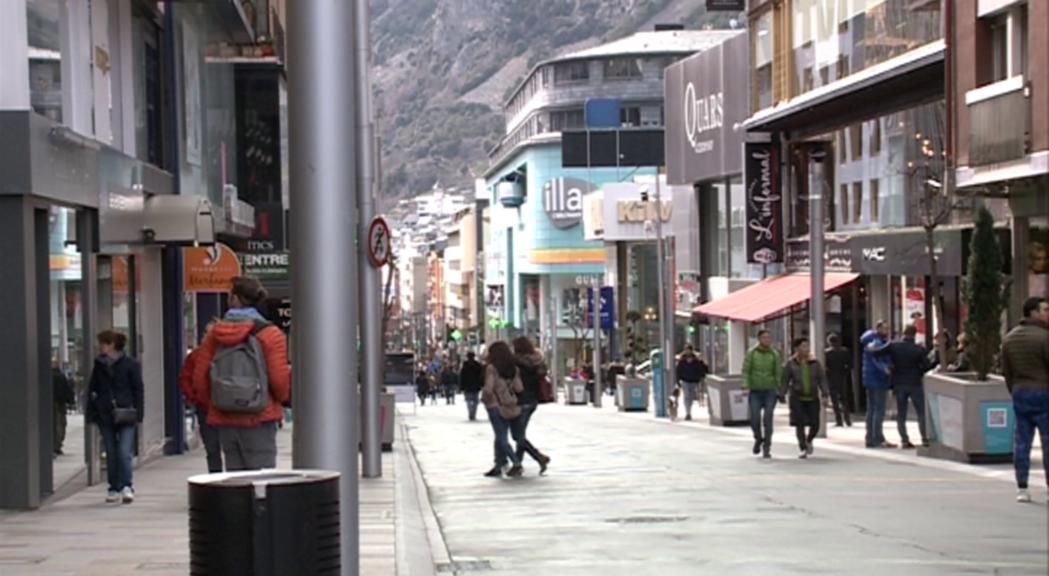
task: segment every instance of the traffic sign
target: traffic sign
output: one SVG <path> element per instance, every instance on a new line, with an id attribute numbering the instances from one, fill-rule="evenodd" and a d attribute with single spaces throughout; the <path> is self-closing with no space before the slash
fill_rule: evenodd
<path id="1" fill-rule="evenodd" d="M 382 216 L 376 216 L 372 221 L 369 227 L 368 234 L 368 256 L 371 263 L 375 268 L 380 268 L 389 263 L 391 252 L 390 230 L 388 225 Z"/>

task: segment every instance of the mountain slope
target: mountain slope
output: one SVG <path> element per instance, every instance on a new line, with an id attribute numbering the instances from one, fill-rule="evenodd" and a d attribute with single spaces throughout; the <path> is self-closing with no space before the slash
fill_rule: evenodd
<path id="1" fill-rule="evenodd" d="M 428 191 L 436 182 L 444 186 L 468 186 L 486 165 L 486 151 L 492 148 L 503 134 L 502 105 L 509 92 L 538 61 L 650 28 L 657 22 L 683 23 L 689 28 L 723 24 L 736 14 L 706 14 L 704 0 L 372 0 L 376 118 L 382 141 L 384 201 Z"/>

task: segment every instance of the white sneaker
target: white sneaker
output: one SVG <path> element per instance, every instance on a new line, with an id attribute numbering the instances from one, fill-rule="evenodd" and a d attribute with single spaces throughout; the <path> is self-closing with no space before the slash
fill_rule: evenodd
<path id="1" fill-rule="evenodd" d="M 1030 503 L 1032 500 L 1030 493 L 1028 489 L 1019 489 L 1017 493 L 1016 500 L 1019 503 Z"/>
<path id="2" fill-rule="evenodd" d="M 107 494 L 106 501 L 108 503 L 117 503 L 120 499 L 120 492 L 110 490 Z"/>
<path id="3" fill-rule="evenodd" d="M 120 494 L 123 504 L 131 504 L 134 500 L 134 490 L 130 487 L 125 487 Z"/>

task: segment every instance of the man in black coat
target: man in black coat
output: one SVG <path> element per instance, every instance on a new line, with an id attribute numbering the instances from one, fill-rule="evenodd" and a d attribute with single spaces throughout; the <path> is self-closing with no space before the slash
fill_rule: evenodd
<path id="1" fill-rule="evenodd" d="M 897 403 L 897 423 L 901 441 L 901 448 L 907 449 L 916 447 L 909 441 L 907 427 L 908 400 L 913 404 L 916 411 L 923 445 L 928 445 L 925 422 L 925 406 L 923 384 L 923 378 L 929 367 L 927 352 L 924 348 L 916 343 L 917 328 L 912 324 L 905 328 L 903 338 L 891 344 L 889 350 L 894 368 L 892 379 Z"/>
<path id="2" fill-rule="evenodd" d="M 479 399 L 479 395 L 484 385 L 484 370 L 482 366 L 476 359 L 475 353 L 471 351 L 467 353 L 467 358 L 460 369 L 459 383 L 464 395 L 468 410 L 469 421 L 475 421 Z"/>
<path id="3" fill-rule="evenodd" d="M 850 411 L 851 404 L 848 400 L 850 396 L 853 355 L 851 351 L 842 345 L 841 337 L 833 333 L 828 339 L 828 347 L 825 351 L 826 372 L 830 391 L 830 396 L 837 427 L 841 427 L 844 423 L 848 426 L 852 426 Z"/>

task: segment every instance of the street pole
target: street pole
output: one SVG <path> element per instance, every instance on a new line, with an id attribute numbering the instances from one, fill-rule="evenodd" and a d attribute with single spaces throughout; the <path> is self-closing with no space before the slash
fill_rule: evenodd
<path id="1" fill-rule="evenodd" d="M 376 213 L 376 143 L 371 102 L 371 72 L 370 22 L 368 0 L 354 0 L 356 31 L 355 37 L 356 49 L 357 157 L 358 167 L 357 194 L 360 211 L 358 250 L 357 260 L 361 293 L 359 318 L 368 320 L 360 322 L 361 354 L 363 367 L 361 383 L 362 415 L 362 475 L 366 478 L 376 478 L 382 476 L 380 412 L 379 395 L 383 384 L 384 354 L 382 327 L 381 269 L 373 266 L 367 257 L 370 224 Z M 381 316 L 377 319 L 373 317 L 377 310 Z"/>
<path id="2" fill-rule="evenodd" d="M 666 260 L 667 251 L 665 247 L 662 222 L 662 203 L 660 179 L 662 168 L 657 170 L 655 188 L 655 215 L 657 246 L 657 266 L 659 305 L 659 332 L 662 351 L 662 361 L 661 365 L 662 379 L 662 406 L 656 406 L 656 417 L 667 417 L 666 410 L 670 380 L 672 372 L 669 368 L 673 353 L 672 332 L 669 326 L 669 320 L 667 302 L 667 295 L 672 285 L 667 278 L 668 266 Z"/>
<path id="3" fill-rule="evenodd" d="M 359 568 L 358 417 L 358 356 L 356 350 L 358 321 L 357 251 L 345 249 L 338 241 L 349 230 L 357 230 L 356 200 L 348 188 L 357 180 L 354 60 L 339 58 L 354 54 L 354 4 L 324 0 L 297 0 L 287 5 L 289 135 L 292 234 L 292 298 L 296 308 L 293 329 L 293 400 L 296 417 L 293 432 L 293 466 L 297 469 L 325 469 L 339 472 L 341 576 L 358 576 Z"/>
<path id="4" fill-rule="evenodd" d="M 603 283 L 602 276 L 597 276 L 592 282 L 593 286 L 592 307 L 592 318 L 594 334 L 594 348 L 593 355 L 594 369 L 593 406 L 596 408 L 602 408 L 603 383 L 601 365 L 602 360 L 601 353 L 601 288 Z"/>
<path id="5" fill-rule="evenodd" d="M 811 281 L 810 316 L 810 348 L 821 365 L 825 366 L 825 314 L 824 281 L 825 272 L 824 247 L 823 204 L 822 195 L 824 186 L 826 151 L 820 150 L 810 155 L 812 172 L 809 184 L 810 234 L 810 273 Z M 821 413 L 819 437 L 826 437 L 827 414 L 825 404 L 820 407 Z"/>

